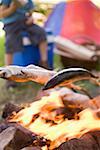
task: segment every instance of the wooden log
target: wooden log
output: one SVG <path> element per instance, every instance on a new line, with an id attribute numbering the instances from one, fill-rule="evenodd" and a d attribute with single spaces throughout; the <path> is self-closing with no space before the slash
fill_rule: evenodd
<path id="1" fill-rule="evenodd" d="M 38 146 L 31 147 L 33 146 L 29 147 L 26 147 L 20 150 L 40 150 L 42 149 Z"/>
<path id="2" fill-rule="evenodd" d="M 62 97 L 62 100 L 65 106 L 67 107 L 69 105 L 75 106 L 77 109 L 78 107 L 83 109 L 90 108 L 96 110 L 96 109 L 100 109 L 100 96 L 98 96 L 92 99 L 87 98 L 86 99 L 84 95 L 76 93 L 71 93 L 73 94 L 69 94 Z"/>
<path id="3" fill-rule="evenodd" d="M 14 150 L 18 150 L 31 144 L 32 144 L 32 139 L 31 135 L 29 135 L 25 130 L 23 133 L 23 130 L 13 127 L 8 127 L 8 128 L 1 132 L 0 135 L 0 150 L 2 150 L 6 149 L 6 150 L 10 149 Z"/>
<path id="4" fill-rule="evenodd" d="M 89 101 L 89 106 L 93 109 L 100 109 L 100 95 L 98 95 L 98 96 Z"/>
<path id="5" fill-rule="evenodd" d="M 13 148 L 11 149 L 14 150 L 19 150 L 19 146 L 21 148 L 27 147 L 25 146 L 30 146 L 31 143 L 33 147 L 34 146 L 37 146 L 35 147 L 39 146 L 42 147 L 49 144 L 49 141 L 40 136 L 38 136 L 38 135 L 23 127 L 20 124 L 16 123 L 10 123 L 7 121 L 5 121 L 1 123 L 0 126 L 0 139 L 2 139 L 0 142 L 0 146 L 6 147 L 7 145 L 7 148 Z M 2 140 L 4 141 L 5 139 L 6 144 L 3 145 L 2 142 Z M 6 137 L 8 140 L 8 136 L 10 136 L 9 140 L 6 141 Z M 11 130 L 11 132 L 10 132 L 9 130 Z M 11 133 L 11 135 L 9 134 Z M 10 149 L 8 149 L 6 149 L 8 150 Z M 0 147 L 1 148 L 3 147 Z M 1 150 L 3 149 L 0 149 Z"/>
<path id="6" fill-rule="evenodd" d="M 4 119 L 5 119 L 13 114 L 13 112 L 19 113 L 18 112 L 22 109 L 24 108 L 19 106 L 18 106 L 9 102 L 9 103 L 6 104 L 3 110 L 2 117 Z"/>
<path id="7" fill-rule="evenodd" d="M 75 138 L 66 142 L 62 143 L 56 150 L 100 150 L 100 130 L 96 131 L 92 131 L 85 134 L 80 138 L 78 139 Z"/>

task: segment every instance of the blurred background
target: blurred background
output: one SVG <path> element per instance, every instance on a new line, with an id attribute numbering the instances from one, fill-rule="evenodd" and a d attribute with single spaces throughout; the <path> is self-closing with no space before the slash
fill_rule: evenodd
<path id="1" fill-rule="evenodd" d="M 63 7 L 64 9 L 65 3 L 71 4 L 69 3 L 76 0 L 65 0 L 67 1 L 61 0 L 34 0 L 35 4 L 35 10 L 33 14 L 34 20 L 36 23 L 43 27 L 51 29 L 53 36 L 62 35 L 63 33 L 57 33 L 60 32 L 61 20 L 60 21 L 61 16 L 60 17 L 57 13 L 57 11 L 61 13 L 63 15 L 62 13 L 65 13 Z M 8 102 L 9 101 L 16 103 L 28 102 L 32 101 L 35 96 L 36 96 L 37 92 L 41 87 L 41 86 L 36 84 L 32 82 L 26 83 L 20 83 L 20 86 L 16 89 L 14 89 L 6 90 L 4 85 L 5 83 L 5 81 L 1 79 L 0 80 L 0 107 L 2 108 L 4 104 Z M 53 68 L 57 70 L 61 70 L 61 69 L 66 67 L 65 58 L 62 57 L 66 55 L 64 54 L 66 53 L 62 54 L 62 51 L 57 51 L 56 47 L 54 51 L 53 64 Z M 4 23 L 0 22 L 0 66 L 3 66 L 4 64 L 4 57 L 5 49 L 4 44 L 5 40 L 4 35 L 5 34 L 3 30 L 3 24 Z M 98 0 L 91 0 L 92 3 L 94 8 L 95 6 L 99 13 L 98 13 L 99 15 L 96 16 L 98 21 L 99 30 L 100 30 L 100 1 Z M 96 68 L 94 69 L 99 70 L 100 70 L 100 64 L 97 64 Z M 53 18 L 54 16 L 56 19 L 55 25 L 54 26 L 54 22 L 52 22 Z M 59 7 L 56 12 L 56 16 L 55 13 L 55 7 L 56 9 L 59 4 Z M 100 32 L 97 41 L 99 41 L 100 43 Z M 89 84 L 87 88 L 91 89 L 91 84 L 90 86 Z M 70 25 L 65 24 L 64 27 L 65 27 Z M 95 92 L 95 87 L 92 87 Z M 58 30 L 57 31 L 57 26 L 60 29 Z M 55 26 L 56 24 L 56 28 L 55 30 Z M 58 9 L 62 8 L 61 9 L 61 10 Z M 86 12 L 87 14 L 89 13 L 87 12 Z M 57 25 L 58 23 L 59 27 Z M 100 52 L 100 50 L 97 51 Z M 60 52 L 61 54 L 61 55 L 59 54 Z M 69 17 L 70 19 L 70 14 Z M 65 31 L 63 31 L 64 32 L 65 34 Z M 97 45 L 98 47 L 98 42 Z M 63 35 L 62 37 L 64 37 Z M 74 23 L 75 25 L 75 22 Z M 100 63 L 100 60 L 99 61 Z"/>

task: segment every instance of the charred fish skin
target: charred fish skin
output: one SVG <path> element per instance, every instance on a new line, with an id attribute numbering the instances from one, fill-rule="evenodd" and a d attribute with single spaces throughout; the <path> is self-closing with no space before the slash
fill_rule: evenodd
<path id="1" fill-rule="evenodd" d="M 47 90 L 51 88 L 53 88 L 57 86 L 62 85 L 65 83 L 66 85 L 68 85 L 66 84 L 71 82 L 80 80 L 84 78 L 99 78 L 95 76 L 91 73 L 91 72 L 85 69 L 81 68 L 68 68 L 70 69 L 65 69 L 61 71 L 60 71 L 57 73 L 44 85 L 43 90 Z"/>

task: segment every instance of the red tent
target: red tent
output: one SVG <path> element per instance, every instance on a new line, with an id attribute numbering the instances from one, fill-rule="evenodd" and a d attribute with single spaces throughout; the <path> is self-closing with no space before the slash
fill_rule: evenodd
<path id="1" fill-rule="evenodd" d="M 96 43 L 100 43 L 100 9 L 93 4 L 90 0 L 72 0 L 74 1 L 58 3 L 54 8 L 52 12 L 48 18 L 47 22 L 45 23 L 45 27 L 48 28 L 49 28 L 53 31 L 54 35 L 59 35 L 61 36 L 72 40 L 77 38 L 80 37 L 87 37 L 92 40 L 96 42 Z M 81 41 L 82 43 L 82 40 Z"/>
<path id="2" fill-rule="evenodd" d="M 100 9 L 95 6 L 90 0 L 76 0 L 67 4 L 65 9 L 62 26 L 61 30 L 60 35 L 66 38 L 73 40 L 77 38 L 78 37 L 87 37 L 95 42 L 100 44 Z"/>
<path id="3" fill-rule="evenodd" d="M 58 44 L 59 51 L 55 51 L 57 52 L 61 55 L 65 57 L 66 56 L 67 58 L 68 59 L 65 58 L 65 65 L 66 63 L 69 67 L 70 66 L 70 62 L 68 65 L 68 62 L 72 61 L 71 66 L 77 65 L 76 63 L 79 59 L 79 61 L 78 65 L 82 61 L 82 65 L 80 65 L 84 67 L 84 63 L 89 64 L 95 68 L 95 61 L 98 60 L 99 56 L 97 54 L 97 52 L 82 48 L 76 46 L 78 45 L 72 45 L 74 44 L 81 44 L 89 42 L 96 43 L 94 44 L 100 45 L 100 9 L 93 4 L 90 0 L 74 0 L 70 2 L 66 2 L 62 5 L 53 10 L 53 11 L 48 20 L 46 26 L 47 27 L 51 28 L 55 34 L 53 35 L 58 35 L 61 37 L 56 40 L 56 44 Z M 74 43 L 69 43 L 69 41 L 67 40 L 74 41 Z M 93 57 L 96 55 L 97 57 Z M 94 64 L 93 66 L 93 62 L 94 60 Z M 90 62 L 91 60 L 92 62 L 92 63 Z M 62 8 L 62 12 L 61 10 Z"/>

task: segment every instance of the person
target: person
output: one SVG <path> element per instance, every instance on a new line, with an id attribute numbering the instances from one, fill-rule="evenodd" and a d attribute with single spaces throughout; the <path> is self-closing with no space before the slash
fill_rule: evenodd
<path id="1" fill-rule="evenodd" d="M 13 53 L 15 52 L 23 49 L 22 36 L 22 31 L 26 31 L 28 34 L 32 44 L 38 46 L 40 50 L 40 54 L 41 58 L 39 65 L 46 68 L 48 67 L 47 60 L 47 44 L 46 33 L 44 29 L 34 23 L 33 20 L 32 13 L 34 8 L 34 4 L 33 4 L 32 0 L 0 0 L 0 18 L 4 24 L 5 36 L 6 37 L 5 44 L 6 48 L 5 57 L 5 65 L 9 65 L 12 64 L 13 57 Z"/>
<path id="2" fill-rule="evenodd" d="M 40 59 L 39 65 L 45 68 L 48 68 L 47 57 L 47 44 L 46 33 L 44 29 L 34 23 L 33 20 L 32 14 L 34 7 L 32 0 L 0 0 L 0 18 L 3 23 L 4 23 L 5 37 L 5 45 L 6 49 L 5 56 L 5 65 L 11 65 L 13 62 L 13 53 L 18 51 L 23 50 L 22 32 L 25 31 L 28 33 L 30 39 L 32 44 L 39 47 L 40 51 L 40 55 L 41 61 Z M 12 87 L 16 87 L 16 85 L 18 85 L 11 81 L 7 81 L 7 85 L 6 83 L 7 88 Z"/>

